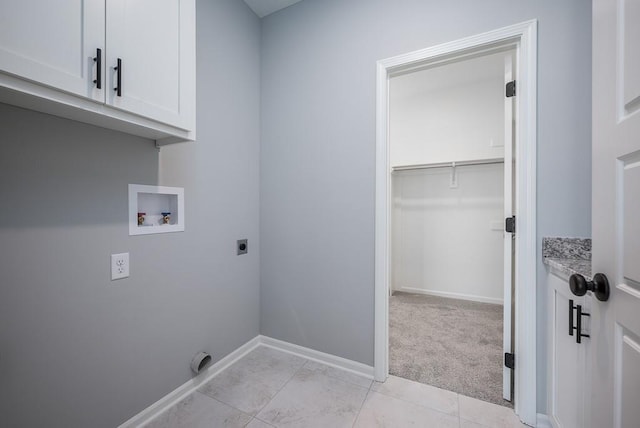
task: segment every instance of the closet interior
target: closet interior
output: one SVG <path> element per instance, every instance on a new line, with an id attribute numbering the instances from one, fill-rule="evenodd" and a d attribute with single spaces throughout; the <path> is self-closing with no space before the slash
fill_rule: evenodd
<path id="1" fill-rule="evenodd" d="M 391 257 L 389 362 L 390 374 L 428 384 L 498 404 L 511 405 L 505 398 L 505 384 L 512 381 L 503 377 L 504 347 L 511 342 L 511 317 L 512 257 L 510 244 L 511 234 L 505 233 L 505 214 L 513 213 L 513 146 L 514 108 L 505 91 L 506 81 L 515 77 L 514 50 L 500 50 L 414 69 L 391 77 L 389 85 L 389 124 L 392 196 L 391 217 Z"/>

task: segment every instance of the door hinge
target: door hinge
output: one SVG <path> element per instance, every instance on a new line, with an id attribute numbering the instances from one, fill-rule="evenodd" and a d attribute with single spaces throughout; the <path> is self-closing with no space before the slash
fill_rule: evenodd
<path id="1" fill-rule="evenodd" d="M 507 368 L 512 369 L 516 368 L 515 367 L 515 357 L 513 353 L 505 353 L 504 356 L 504 364 Z"/>
<path id="2" fill-rule="evenodd" d="M 517 217 L 514 216 L 507 218 L 505 220 L 505 231 L 509 233 L 514 233 L 515 235 L 516 229 L 516 218 Z"/>
<path id="3" fill-rule="evenodd" d="M 516 81 L 514 80 L 512 81 L 507 83 L 506 86 L 506 97 L 514 97 L 516 94 Z"/>

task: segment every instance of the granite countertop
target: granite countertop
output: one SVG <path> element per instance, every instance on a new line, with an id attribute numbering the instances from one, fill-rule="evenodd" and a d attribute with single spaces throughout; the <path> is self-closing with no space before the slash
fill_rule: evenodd
<path id="1" fill-rule="evenodd" d="M 583 275 L 588 281 L 592 280 L 591 263 L 591 239 L 579 238 L 543 238 L 542 248 L 543 254 L 543 262 L 552 268 L 564 274 L 568 277 L 575 273 Z"/>

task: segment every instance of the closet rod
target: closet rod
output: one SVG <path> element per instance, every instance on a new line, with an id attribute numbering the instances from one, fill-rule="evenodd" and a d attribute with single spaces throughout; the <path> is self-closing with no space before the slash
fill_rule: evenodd
<path id="1" fill-rule="evenodd" d="M 392 167 L 392 172 L 409 170 L 426 169 L 436 168 L 465 166 L 476 165 L 498 164 L 504 162 L 504 158 L 496 158 L 492 159 L 488 159 L 474 160 L 465 161 L 445 162 L 425 164 L 408 165 L 398 166 Z"/>

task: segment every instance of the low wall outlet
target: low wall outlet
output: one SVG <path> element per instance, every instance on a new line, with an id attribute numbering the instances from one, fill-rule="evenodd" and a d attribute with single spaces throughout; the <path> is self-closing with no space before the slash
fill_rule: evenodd
<path id="1" fill-rule="evenodd" d="M 124 278 L 129 277 L 129 253 L 122 253 L 118 254 L 111 254 L 111 281 Z"/>
<path id="2" fill-rule="evenodd" d="M 247 239 L 237 240 L 237 255 L 247 254 L 248 252 L 248 241 Z"/>

